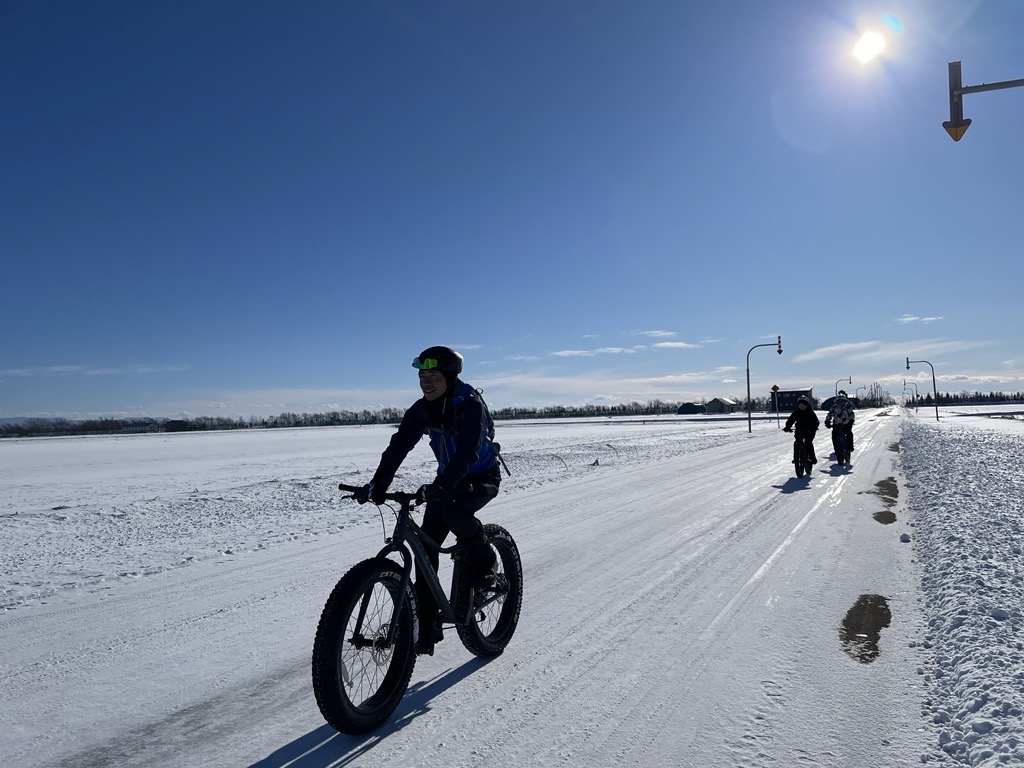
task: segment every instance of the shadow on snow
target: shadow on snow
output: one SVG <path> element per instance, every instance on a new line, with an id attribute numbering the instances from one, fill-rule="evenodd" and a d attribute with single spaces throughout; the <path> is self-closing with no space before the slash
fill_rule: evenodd
<path id="1" fill-rule="evenodd" d="M 790 478 L 782 485 L 774 485 L 771 487 L 779 489 L 782 493 L 787 494 L 809 489 L 810 485 L 811 475 L 800 478 Z"/>
<path id="2" fill-rule="evenodd" d="M 282 747 L 263 759 L 252 764 L 249 768 L 338 768 L 342 766 L 355 765 L 357 760 L 391 735 L 413 722 L 417 717 L 430 711 L 430 703 L 437 696 L 457 684 L 488 664 L 493 659 L 473 658 L 457 668 L 451 669 L 430 681 L 420 682 L 410 686 L 391 718 L 379 728 L 370 733 L 356 736 L 342 734 L 326 724 Z"/>

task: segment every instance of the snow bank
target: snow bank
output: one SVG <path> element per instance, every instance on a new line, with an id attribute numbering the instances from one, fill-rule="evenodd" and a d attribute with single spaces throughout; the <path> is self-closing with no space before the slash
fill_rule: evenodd
<path id="1" fill-rule="evenodd" d="M 901 456 L 916 533 L 914 546 L 923 568 L 922 590 L 929 621 L 923 644 L 927 661 L 922 671 L 930 694 L 924 703 L 923 716 L 937 728 L 938 749 L 934 755 L 922 755 L 922 761 L 985 766 L 1024 764 L 1024 644 L 1022 614 L 1024 603 L 1024 577 L 1022 504 L 1024 485 L 1020 462 L 1024 423 L 1010 419 L 996 421 L 979 416 L 968 420 L 948 417 L 939 423 L 916 419 L 904 423 Z"/>

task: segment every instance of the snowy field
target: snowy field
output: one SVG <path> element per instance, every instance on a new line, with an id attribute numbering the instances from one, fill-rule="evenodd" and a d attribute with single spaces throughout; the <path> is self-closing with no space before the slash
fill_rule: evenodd
<path id="1" fill-rule="evenodd" d="M 527 586 L 520 626 L 505 654 L 486 663 L 469 656 L 451 631 L 434 656 L 419 658 L 408 694 L 387 726 L 365 737 L 342 736 L 322 722 L 309 681 L 309 656 L 320 609 L 338 576 L 382 546 L 383 528 L 374 508 L 340 500 L 336 483 L 368 480 L 392 428 L 361 427 L 0 441 L 0 721 L 0 766 L 86 768 L 122 766 L 426 766 L 793 766 L 1024 765 L 1024 573 L 1022 524 L 1024 420 L 1010 408 L 918 411 L 860 411 L 852 470 L 833 466 L 826 434 L 816 438 L 819 463 L 811 481 L 793 478 L 789 442 L 775 422 L 703 418 L 499 424 L 499 439 L 514 474 L 481 516 L 510 528 L 522 551 Z M 411 489 L 431 476 L 425 443 L 408 459 L 394 487 Z"/>

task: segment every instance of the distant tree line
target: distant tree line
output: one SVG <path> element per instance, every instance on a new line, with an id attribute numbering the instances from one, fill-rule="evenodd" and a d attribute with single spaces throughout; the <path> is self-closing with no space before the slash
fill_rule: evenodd
<path id="1" fill-rule="evenodd" d="M 964 392 L 956 393 L 940 392 L 933 398 L 932 393 L 913 395 L 908 396 L 906 402 L 911 405 L 926 405 L 930 406 L 936 403 L 940 405 L 998 405 L 1024 402 L 1024 392 L 1019 391 L 1014 393 L 997 392 L 983 393 L 977 391 L 972 393 Z"/>
<path id="2" fill-rule="evenodd" d="M 153 432 L 170 432 L 390 424 L 399 424 L 405 409 L 384 407 L 358 411 L 338 410 L 325 413 L 285 413 L 265 418 L 195 417 L 184 419 L 148 418 L 104 418 L 81 420 L 31 418 L 15 423 L 0 423 L 0 437 L 17 437 L 126 434 Z M 513 407 L 492 410 L 493 417 L 498 421 L 535 419 L 637 417 L 676 414 L 682 402 L 656 400 L 643 403 L 635 402 L 606 405 L 589 404 L 573 406 Z M 1024 403 L 1024 392 L 1009 393 L 997 392 L 940 393 L 937 401 L 941 405 Z M 872 398 L 860 398 L 861 407 L 881 407 L 895 402 L 888 394 L 876 389 L 871 392 Z M 775 412 L 771 397 L 751 398 L 751 410 L 755 412 Z M 933 405 L 931 393 L 917 397 L 917 405 Z M 746 411 L 746 398 L 736 400 Z M 706 404 L 704 398 L 694 402 Z"/>
<path id="3" fill-rule="evenodd" d="M 80 420 L 31 418 L 17 423 L 0 424 L 0 437 L 131 434 L 135 433 L 284 428 L 386 424 L 398 424 L 406 410 L 393 407 L 356 411 L 332 411 L 324 413 L 299 413 L 287 412 L 265 418 L 193 417 L 185 419 L 145 418 L 131 418 L 125 419 L 107 418 Z M 532 408 L 512 407 L 492 411 L 493 418 L 500 420 L 674 414 L 679 404 L 656 400 L 646 403 L 636 402 L 612 405 L 554 406 Z"/>

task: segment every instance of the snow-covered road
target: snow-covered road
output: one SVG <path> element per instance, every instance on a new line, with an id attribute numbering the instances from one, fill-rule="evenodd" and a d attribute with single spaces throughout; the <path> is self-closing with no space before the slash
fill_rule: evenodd
<path id="1" fill-rule="evenodd" d="M 288 767 L 537 765 L 550 766 L 904 766 L 945 759 L 926 702 L 932 650 L 922 644 L 928 624 L 915 545 L 899 541 L 902 533 L 917 535 L 902 487 L 900 415 L 895 410 L 861 412 L 852 471 L 832 467 L 824 434 L 817 439 L 820 462 L 811 481 L 793 479 L 788 437 L 772 422 L 712 420 L 499 425 L 514 475 L 482 516 L 512 530 L 523 556 L 526 590 L 520 627 L 504 655 L 485 663 L 468 655 L 452 631 L 433 657 L 419 657 L 409 692 L 387 726 L 365 737 L 341 736 L 323 723 L 311 693 L 309 655 L 320 608 L 339 575 L 380 548 L 384 530 L 371 508 L 339 501 L 335 483 L 365 478 L 391 432 L 384 427 L 101 439 L 50 442 L 65 461 L 43 460 L 46 448 L 0 442 L 0 457 L 21 463 L 19 476 L 2 479 L 5 613 L 0 613 L 0 719 L 0 764 L 22 766 L 233 766 Z M 426 474 L 428 454 L 417 449 L 395 486 L 412 486 Z M 78 478 L 54 491 L 63 468 Z"/>

